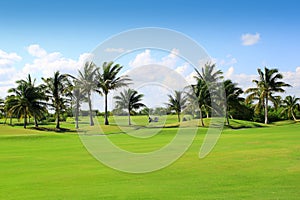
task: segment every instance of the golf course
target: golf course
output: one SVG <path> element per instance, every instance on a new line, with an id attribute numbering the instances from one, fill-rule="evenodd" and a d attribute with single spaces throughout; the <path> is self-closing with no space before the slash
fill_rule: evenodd
<path id="1" fill-rule="evenodd" d="M 243 128 L 233 129 L 225 127 L 220 138 L 211 153 L 203 159 L 199 159 L 198 154 L 208 127 L 199 127 L 197 134 L 190 148 L 176 162 L 165 168 L 154 172 L 143 174 L 132 174 L 118 171 L 107 167 L 90 155 L 83 145 L 74 127 L 72 120 L 68 120 L 60 125 L 68 130 L 64 132 L 54 132 L 50 130 L 36 130 L 32 124 L 28 129 L 23 129 L 22 124 L 13 126 L 0 124 L 0 199 L 135 199 L 299 199 L 300 193 L 300 124 L 292 121 L 284 121 L 267 125 L 239 120 L 231 120 L 232 126 L 248 126 L 253 128 Z M 175 126 L 166 127 L 153 137 L 146 140 L 129 137 L 125 134 L 112 134 L 120 132 L 113 120 L 109 126 L 100 125 L 105 129 L 108 138 L 121 148 L 134 152 L 143 152 L 152 151 L 160 148 L 173 138 L 179 128 Z M 133 120 L 138 121 L 140 117 L 136 115 Z M 54 123 L 47 126 L 55 127 Z"/>

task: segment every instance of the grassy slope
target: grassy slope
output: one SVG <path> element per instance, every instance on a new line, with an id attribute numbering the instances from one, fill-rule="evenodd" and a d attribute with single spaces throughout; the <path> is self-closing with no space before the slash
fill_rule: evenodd
<path id="1" fill-rule="evenodd" d="M 300 136 L 299 132 L 300 124 L 292 124 L 273 127 L 244 129 L 235 130 L 225 129 L 213 152 L 203 160 L 198 160 L 198 152 L 204 137 L 205 129 L 201 129 L 193 144 L 184 156 L 167 168 L 156 172 L 140 175 L 119 172 L 106 167 L 91 157 L 82 145 L 77 135 L 73 134 L 61 134 L 49 132 L 43 133 L 33 130 L 24 130 L 20 127 L 12 127 L 0 125 L 0 199 L 168 199 L 299 199 L 300 192 L 300 146 L 299 142 Z M 126 149 L 138 152 L 142 149 L 154 149 L 162 146 L 176 134 L 176 128 L 167 128 L 159 135 L 150 140 L 140 142 L 130 139 L 127 135 L 120 134 L 108 136 L 118 145 Z"/>

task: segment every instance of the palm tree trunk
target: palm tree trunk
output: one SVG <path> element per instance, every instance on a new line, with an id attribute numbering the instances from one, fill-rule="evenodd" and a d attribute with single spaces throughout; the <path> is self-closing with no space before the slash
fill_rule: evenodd
<path id="1" fill-rule="evenodd" d="M 88 93 L 88 98 L 89 110 L 90 122 L 90 126 L 94 126 L 93 116 L 92 109 L 91 100 L 90 93 Z"/>
<path id="2" fill-rule="evenodd" d="M 56 119 L 56 129 L 60 129 L 60 112 L 58 106 L 56 108 L 57 121 Z"/>
<path id="3" fill-rule="evenodd" d="M 35 127 L 37 128 L 38 127 L 38 123 L 37 120 L 36 115 L 34 115 L 34 119 Z"/>
<path id="4" fill-rule="evenodd" d="M 24 129 L 26 129 L 27 123 L 27 114 L 25 110 L 24 111 Z"/>
<path id="5" fill-rule="evenodd" d="M 201 108 L 199 113 L 202 127 L 204 127 L 204 123 L 203 118 L 202 111 Z"/>
<path id="6" fill-rule="evenodd" d="M 265 103 L 265 107 L 264 111 L 265 113 L 264 112 L 265 118 L 265 124 L 268 124 L 268 96 L 266 96 Z"/>
<path id="7" fill-rule="evenodd" d="M 180 112 L 177 112 L 178 122 L 180 122 Z"/>
<path id="8" fill-rule="evenodd" d="M 130 109 L 128 109 L 128 124 L 131 125 L 130 111 Z"/>
<path id="9" fill-rule="evenodd" d="M 227 125 L 229 126 L 230 125 L 228 113 L 228 110 L 226 110 L 226 117 Z"/>
<path id="10" fill-rule="evenodd" d="M 79 101 L 76 102 L 75 118 L 75 128 L 78 129 L 79 127 L 78 121 L 79 111 Z"/>
<path id="11" fill-rule="evenodd" d="M 107 104 L 107 95 L 109 94 L 105 93 L 105 125 L 109 125 L 108 117 Z"/>
<path id="12" fill-rule="evenodd" d="M 294 120 L 294 121 L 298 121 L 297 120 L 293 112 L 293 110 L 291 113 Z"/>

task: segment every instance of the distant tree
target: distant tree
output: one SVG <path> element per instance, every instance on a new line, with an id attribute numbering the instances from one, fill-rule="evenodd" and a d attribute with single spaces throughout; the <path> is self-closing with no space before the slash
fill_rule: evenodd
<path id="1" fill-rule="evenodd" d="M 300 98 L 296 98 L 295 96 L 285 96 L 287 97 L 283 100 L 283 104 L 284 110 L 283 108 L 282 113 L 286 113 L 288 117 L 289 120 L 292 117 L 295 122 L 297 120 L 295 115 L 295 111 L 300 109 L 300 104 L 298 103 L 300 100 Z"/>
<path id="2" fill-rule="evenodd" d="M 66 74 L 62 74 L 61 75 L 59 71 L 56 71 L 53 77 L 47 78 L 42 78 L 43 82 L 44 80 L 45 85 L 44 85 L 46 93 L 51 101 L 50 105 L 55 109 L 56 121 L 56 129 L 60 129 L 60 116 L 61 112 L 65 107 L 66 99 L 66 95 L 70 90 L 70 88 L 69 88 L 71 84 L 69 79 L 67 78 L 71 77 L 70 75 Z"/>
<path id="3" fill-rule="evenodd" d="M 116 99 L 116 104 L 117 108 L 122 109 L 127 109 L 128 113 L 128 124 L 131 125 L 130 113 L 134 110 L 138 109 L 142 107 L 147 107 L 142 103 L 141 102 L 144 95 L 142 94 L 138 94 L 138 92 L 132 89 L 127 89 L 129 90 L 123 90 L 125 91 L 121 92 L 119 96 L 115 96 L 114 99 Z"/>
<path id="4" fill-rule="evenodd" d="M 185 94 L 181 91 L 179 91 L 175 90 L 173 95 L 168 95 L 169 99 L 168 103 L 166 103 L 166 104 L 170 110 L 172 110 L 176 112 L 178 118 L 178 122 L 180 122 L 180 116 L 183 109 L 185 108 L 187 100 L 186 96 L 183 95 Z"/>
<path id="5" fill-rule="evenodd" d="M 98 86 L 101 90 L 104 95 L 105 99 L 105 125 L 109 125 L 108 116 L 107 103 L 107 98 L 109 91 L 114 90 L 121 87 L 126 86 L 129 84 L 130 79 L 126 76 L 118 76 L 118 75 L 123 67 L 122 65 L 116 64 L 112 62 L 104 62 L 102 66 L 102 71 L 97 75 Z"/>
<path id="6" fill-rule="evenodd" d="M 77 84 L 81 89 L 79 90 L 83 93 L 87 94 L 87 97 L 89 108 L 90 125 L 93 126 L 94 124 L 92 111 L 91 94 L 93 91 L 97 91 L 98 93 L 103 94 L 97 88 L 97 82 L 96 78 L 99 68 L 97 68 L 95 64 L 92 62 L 86 62 L 83 70 L 82 71 L 78 71 L 79 73 L 77 80 Z"/>
<path id="7" fill-rule="evenodd" d="M 244 93 L 250 93 L 246 100 L 248 102 L 254 99 L 254 100 L 258 100 L 258 106 L 263 106 L 264 108 L 265 124 L 269 123 L 268 122 L 268 111 L 269 101 L 272 101 L 275 105 L 277 101 L 275 97 L 274 98 L 274 93 L 278 92 L 282 92 L 286 91 L 282 88 L 285 87 L 289 87 L 290 85 L 280 81 L 284 77 L 278 71 L 278 69 L 269 69 L 265 67 L 263 72 L 260 68 L 257 70 L 259 75 L 259 79 L 257 80 L 253 80 L 253 81 L 256 85 L 256 87 L 247 89 Z"/>

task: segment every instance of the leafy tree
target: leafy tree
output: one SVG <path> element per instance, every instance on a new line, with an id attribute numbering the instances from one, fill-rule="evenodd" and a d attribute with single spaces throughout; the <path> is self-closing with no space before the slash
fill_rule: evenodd
<path id="1" fill-rule="evenodd" d="M 298 103 L 300 100 L 300 98 L 296 98 L 295 96 L 285 96 L 287 97 L 283 100 L 283 104 L 284 110 L 283 108 L 282 113 L 287 113 L 288 119 L 290 119 L 292 117 L 294 120 L 295 121 L 297 120 L 295 115 L 295 111 L 300 109 L 300 104 Z"/>
<path id="2" fill-rule="evenodd" d="M 179 91 L 175 90 L 174 93 L 174 95 L 168 95 L 169 99 L 169 102 L 167 103 L 166 104 L 170 110 L 172 110 L 176 112 L 178 118 L 178 122 L 180 122 L 180 116 L 182 111 L 185 107 L 186 106 L 187 98 L 182 91 Z"/>
<path id="3" fill-rule="evenodd" d="M 118 65 L 120 64 L 115 64 L 112 62 L 104 62 L 102 66 L 102 71 L 99 73 L 97 78 L 98 82 L 98 86 L 101 90 L 104 95 L 105 99 L 105 125 L 109 125 L 108 117 L 107 104 L 107 97 L 110 90 L 113 90 L 128 85 L 130 80 L 127 76 L 118 76 L 119 73 L 123 67 L 124 66 Z"/>
<path id="4" fill-rule="evenodd" d="M 138 94 L 138 92 L 132 89 L 127 89 L 129 90 L 123 90 L 125 91 L 121 92 L 119 96 L 115 96 L 114 99 L 116 99 L 116 104 L 117 108 L 122 109 L 127 109 L 128 113 L 128 124 L 131 125 L 130 113 L 134 110 L 138 109 L 142 107 L 147 107 L 142 103 L 141 102 L 144 95 L 142 94 Z"/>
<path id="5" fill-rule="evenodd" d="M 56 128 L 60 130 L 60 117 L 61 111 L 65 108 L 66 98 L 65 94 L 69 93 L 71 84 L 68 78 L 72 76 L 66 74 L 62 74 L 61 75 L 59 71 L 56 71 L 53 77 L 46 78 L 42 78 L 45 84 L 46 93 L 50 99 L 51 101 L 50 105 L 55 109 L 56 119 Z"/>
<path id="6" fill-rule="evenodd" d="M 256 85 L 256 87 L 247 89 L 244 93 L 250 93 L 246 100 L 248 102 L 252 100 L 258 100 L 258 103 L 256 107 L 257 111 L 258 107 L 264 107 L 264 114 L 265 118 L 264 123 L 267 124 L 268 122 L 268 111 L 269 101 L 271 101 L 275 104 L 277 103 L 276 98 L 275 96 L 274 98 L 274 93 L 278 92 L 282 92 L 286 91 L 282 88 L 285 87 L 291 86 L 281 81 L 280 80 L 284 77 L 278 71 L 278 69 L 269 69 L 265 67 L 263 72 L 260 68 L 257 70 L 259 75 L 259 79 L 257 80 L 253 80 L 253 81 Z"/>
<path id="7" fill-rule="evenodd" d="M 229 124 L 229 120 L 230 110 L 235 108 L 239 106 L 240 106 L 240 102 L 244 101 L 244 98 L 240 97 L 240 96 L 243 92 L 243 90 L 241 88 L 237 87 L 237 84 L 232 82 L 231 80 L 225 80 L 224 82 L 224 86 L 226 97 L 227 106 L 226 107 L 226 115 L 227 125 L 231 125 Z"/>
<path id="8" fill-rule="evenodd" d="M 92 62 L 86 62 L 84 67 L 83 71 L 78 71 L 79 73 L 79 75 L 76 82 L 81 89 L 80 91 L 86 94 L 87 94 L 87 98 L 89 107 L 90 125 L 93 126 L 94 124 L 92 111 L 91 96 L 92 91 L 96 91 L 100 93 L 101 95 L 101 91 L 97 90 L 97 83 L 96 78 L 99 68 L 97 68 L 95 64 Z M 78 92 L 79 92 L 79 90 L 75 91 Z"/>

